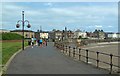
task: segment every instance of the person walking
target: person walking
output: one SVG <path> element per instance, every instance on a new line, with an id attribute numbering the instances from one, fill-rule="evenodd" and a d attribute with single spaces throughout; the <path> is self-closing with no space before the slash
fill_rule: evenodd
<path id="1" fill-rule="evenodd" d="M 40 38 L 39 43 L 40 43 L 40 47 L 42 47 L 43 40 L 41 39 L 43 38 Z"/>
<path id="2" fill-rule="evenodd" d="M 43 45 L 45 48 L 46 44 L 46 39 L 44 39 L 43 41 Z"/>
<path id="3" fill-rule="evenodd" d="M 46 44 L 47 47 L 47 40 L 45 40 Z"/>
<path id="4" fill-rule="evenodd" d="M 33 49 L 34 43 L 34 38 L 32 36 L 31 40 L 31 44 Z"/>
<path id="5" fill-rule="evenodd" d="M 38 38 L 37 43 L 39 47 L 40 45 L 39 39 Z"/>

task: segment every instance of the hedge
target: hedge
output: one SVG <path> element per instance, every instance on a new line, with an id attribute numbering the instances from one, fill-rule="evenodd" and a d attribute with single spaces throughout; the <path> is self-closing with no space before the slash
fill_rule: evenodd
<path id="1" fill-rule="evenodd" d="M 23 36 L 20 35 L 15 33 L 2 33 L 2 40 L 21 40 Z"/>

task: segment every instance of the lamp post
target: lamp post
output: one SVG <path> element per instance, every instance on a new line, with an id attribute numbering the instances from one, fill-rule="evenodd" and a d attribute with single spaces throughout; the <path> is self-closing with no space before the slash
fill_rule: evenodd
<path id="1" fill-rule="evenodd" d="M 22 22 L 22 36 L 23 34 L 22 43 L 22 50 L 24 50 L 24 26 L 25 22 L 28 22 L 27 28 L 28 27 L 29 29 L 31 26 L 29 23 L 29 21 L 28 20 L 24 20 L 24 11 L 22 11 L 22 20 L 18 20 L 17 24 L 16 25 L 17 28 L 21 27 L 20 26 L 19 22 Z"/>

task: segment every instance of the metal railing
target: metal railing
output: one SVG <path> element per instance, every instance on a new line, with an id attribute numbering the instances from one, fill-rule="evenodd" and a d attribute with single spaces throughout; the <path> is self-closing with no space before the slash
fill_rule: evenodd
<path id="1" fill-rule="evenodd" d="M 97 68 L 101 68 L 99 64 L 102 63 L 107 64 L 105 65 L 109 65 L 109 73 L 111 74 L 113 71 L 113 67 L 117 67 L 115 68 L 120 69 L 120 66 L 115 64 L 113 64 L 113 58 L 120 58 L 120 56 L 117 56 L 112 54 L 108 54 L 100 52 L 96 51 L 98 52 L 89 50 L 86 49 L 83 49 L 75 47 L 68 46 L 58 42 L 55 42 L 54 46 L 61 50 L 62 50 L 62 52 L 70 57 L 76 58 L 77 56 L 79 61 L 81 61 L 79 60 L 86 62 L 88 64 L 89 64 L 89 60 L 92 60 L 96 62 L 95 65 Z M 107 61 L 100 60 L 100 55 L 103 55 L 108 56 L 109 60 L 109 62 Z M 97 56 L 96 57 L 92 57 L 88 56 L 91 55 L 88 53 L 93 53 Z M 81 58 L 82 56 L 84 59 L 83 61 Z M 84 52 L 84 54 L 80 53 L 83 52 Z M 107 68 L 102 67 L 105 69 Z"/>

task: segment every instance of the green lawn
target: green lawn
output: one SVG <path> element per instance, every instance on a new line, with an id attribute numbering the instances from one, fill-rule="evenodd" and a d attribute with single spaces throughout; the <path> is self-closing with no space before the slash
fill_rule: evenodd
<path id="1" fill-rule="evenodd" d="M 6 63 L 12 55 L 20 49 L 21 49 L 22 45 L 22 43 L 20 42 L 2 42 L 2 63 L 3 65 L 6 64 Z M 27 46 L 27 42 L 25 42 L 25 46 Z"/>

